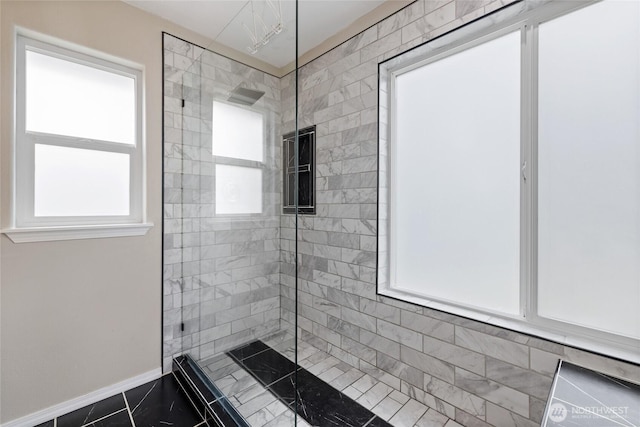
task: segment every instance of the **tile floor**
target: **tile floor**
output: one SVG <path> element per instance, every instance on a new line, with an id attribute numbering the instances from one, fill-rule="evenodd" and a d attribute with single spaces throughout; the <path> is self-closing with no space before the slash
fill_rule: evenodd
<path id="1" fill-rule="evenodd" d="M 178 426 L 183 427 L 206 426 L 202 417 L 196 411 L 186 395 L 179 387 L 173 374 L 167 374 L 159 379 L 140 386 L 64 415 L 37 426 L 38 427 L 145 427 Z"/>
<path id="2" fill-rule="evenodd" d="M 297 366 L 291 361 L 261 341 L 255 341 L 245 346 L 228 353 L 232 358 L 288 407 L 294 410 L 311 425 L 322 426 L 340 426 L 361 427 L 365 426 L 378 427 L 391 427 L 391 425 L 374 414 L 369 410 L 344 394 L 329 385 L 305 369 Z"/>
<path id="3" fill-rule="evenodd" d="M 337 390 L 348 396 L 380 418 L 395 427 L 462 427 L 458 423 L 346 363 L 318 349 L 308 342 L 298 341 L 298 364 Z M 229 356 L 225 354 L 200 362 L 200 365 L 214 383 L 229 399 L 252 427 L 282 427 L 293 426 L 293 413 L 283 403 Z M 278 334 L 263 341 L 289 359 L 294 361 L 293 339 L 285 334 Z M 298 426 L 307 427 L 311 425 L 298 415 Z M 376 424 L 365 424 L 372 427 Z"/>
<path id="4" fill-rule="evenodd" d="M 401 427 L 461 427 L 458 423 L 367 374 L 303 341 L 298 342 L 298 363 L 306 375 L 312 374 L 322 381 L 351 399 L 376 416 L 369 416 L 361 425 L 368 427 L 388 426 Z M 42 424 L 36 427 L 152 427 L 171 426 L 190 427 L 207 427 L 203 418 L 194 408 L 188 397 L 180 388 L 173 374 L 167 374 L 159 379 L 103 400 Z M 200 363 L 203 369 L 252 427 L 286 427 L 294 425 L 294 414 L 285 403 L 264 387 L 263 383 L 270 383 L 269 379 L 257 380 L 226 353 Z M 290 360 L 294 360 L 295 353 L 292 337 L 282 333 L 265 340 L 266 344 Z M 297 426 L 312 427 L 303 417 L 297 416 Z M 289 371 L 293 372 L 295 365 L 285 363 Z M 273 376 L 273 382 L 283 378 L 280 374 Z M 323 392 L 317 396 L 326 396 L 326 388 L 322 385 Z M 299 376 L 299 382 L 305 381 L 306 376 Z M 244 357 L 238 352 L 235 359 Z"/>

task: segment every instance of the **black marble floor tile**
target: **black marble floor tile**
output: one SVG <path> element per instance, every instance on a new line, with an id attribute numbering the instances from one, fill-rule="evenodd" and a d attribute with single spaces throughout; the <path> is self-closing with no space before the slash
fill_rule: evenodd
<path id="1" fill-rule="evenodd" d="M 241 361 L 246 358 L 251 357 L 263 351 L 272 349 L 269 346 L 258 340 L 259 341 L 254 341 L 248 344 L 230 351 L 228 353 L 237 360 Z"/>
<path id="2" fill-rule="evenodd" d="M 385 427 L 390 425 L 349 397 L 337 390 L 306 370 L 299 368 L 295 373 L 296 365 L 288 359 L 274 350 L 267 347 L 255 356 L 249 356 L 239 361 L 242 366 L 262 383 L 285 404 L 294 409 L 294 403 L 298 414 L 313 426 L 362 427 L 366 425 Z M 245 351 L 243 355 L 248 355 L 249 351 Z M 257 345 L 253 348 L 263 348 Z"/>
<path id="3" fill-rule="evenodd" d="M 270 348 L 253 356 L 242 359 L 240 363 L 245 369 L 253 375 L 266 386 L 271 384 L 294 372 L 297 366 L 288 359 Z"/>
<path id="4" fill-rule="evenodd" d="M 155 381 L 140 386 L 125 393 L 136 427 L 167 426 L 194 426 L 204 420 L 193 407 L 186 395 L 180 388 L 176 380 L 172 374 L 168 374 Z"/>
<path id="5" fill-rule="evenodd" d="M 62 416 L 57 419 L 57 427 L 77 427 L 82 426 L 126 408 L 126 404 L 121 393 L 82 408 Z"/>
<path id="6" fill-rule="evenodd" d="M 366 427 L 393 427 L 391 424 L 384 420 L 376 416 L 371 422 L 366 425 Z"/>
<path id="7" fill-rule="evenodd" d="M 295 378 L 295 374 L 291 374 L 270 385 L 269 390 L 278 397 L 281 401 L 287 405 L 291 405 L 296 397 Z"/>
<path id="8" fill-rule="evenodd" d="M 640 425 L 640 385 L 635 384 L 571 364 L 566 362 L 562 362 L 554 380 L 553 392 L 549 398 L 542 426 L 578 426 L 593 427 L 636 426 Z"/>
<path id="9" fill-rule="evenodd" d="M 91 424 L 90 423 L 90 427 L 132 427 L 131 419 L 127 410 L 123 410 L 106 418 L 101 419 Z"/>
<path id="10" fill-rule="evenodd" d="M 44 423 L 40 424 L 34 427 L 54 427 L 54 420 L 51 420 Z"/>
<path id="11" fill-rule="evenodd" d="M 297 405 L 297 413 L 313 426 L 329 426 L 362 427 L 374 417 L 373 413 L 349 397 L 329 385 L 302 368 L 297 375 L 298 384 L 297 391 L 298 396 Z"/>

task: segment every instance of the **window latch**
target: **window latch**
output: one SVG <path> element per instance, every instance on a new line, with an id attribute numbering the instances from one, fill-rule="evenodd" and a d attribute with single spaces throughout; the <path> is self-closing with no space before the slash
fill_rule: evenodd
<path id="1" fill-rule="evenodd" d="M 521 172 L 523 181 L 526 183 L 527 181 L 527 175 L 526 171 L 527 165 L 527 161 L 525 160 L 522 165 L 521 168 Z"/>
<path id="2" fill-rule="evenodd" d="M 305 172 L 309 172 L 311 171 L 310 164 L 306 164 L 304 165 L 299 165 L 298 168 L 298 172 L 301 173 Z M 289 167 L 288 169 L 288 173 L 292 174 L 295 173 L 295 167 Z"/>

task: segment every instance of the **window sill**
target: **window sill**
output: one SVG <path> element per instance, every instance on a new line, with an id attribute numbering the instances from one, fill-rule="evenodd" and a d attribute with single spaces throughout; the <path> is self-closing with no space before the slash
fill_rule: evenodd
<path id="1" fill-rule="evenodd" d="M 11 228 L 2 230 L 2 233 L 7 235 L 14 243 L 24 243 L 50 241 L 72 240 L 138 236 L 142 236 L 146 234 L 151 227 L 153 227 L 153 223 L 138 223 L 136 224 L 87 225 L 79 226 L 35 227 L 27 228 Z"/>

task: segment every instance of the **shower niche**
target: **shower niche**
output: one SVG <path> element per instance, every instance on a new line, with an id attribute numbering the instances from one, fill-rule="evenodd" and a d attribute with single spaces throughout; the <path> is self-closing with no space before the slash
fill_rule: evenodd
<path id="1" fill-rule="evenodd" d="M 315 215 L 316 211 L 315 202 L 315 142 L 316 130 L 315 125 L 299 130 L 298 135 L 298 148 L 296 153 L 296 143 L 295 132 L 289 133 L 283 136 L 283 180 L 284 184 L 283 199 L 283 213 L 288 214 L 292 214 L 296 213 L 296 206 L 298 214 Z M 298 173 L 297 180 L 297 195 L 298 199 L 296 204 L 296 169 Z"/>

